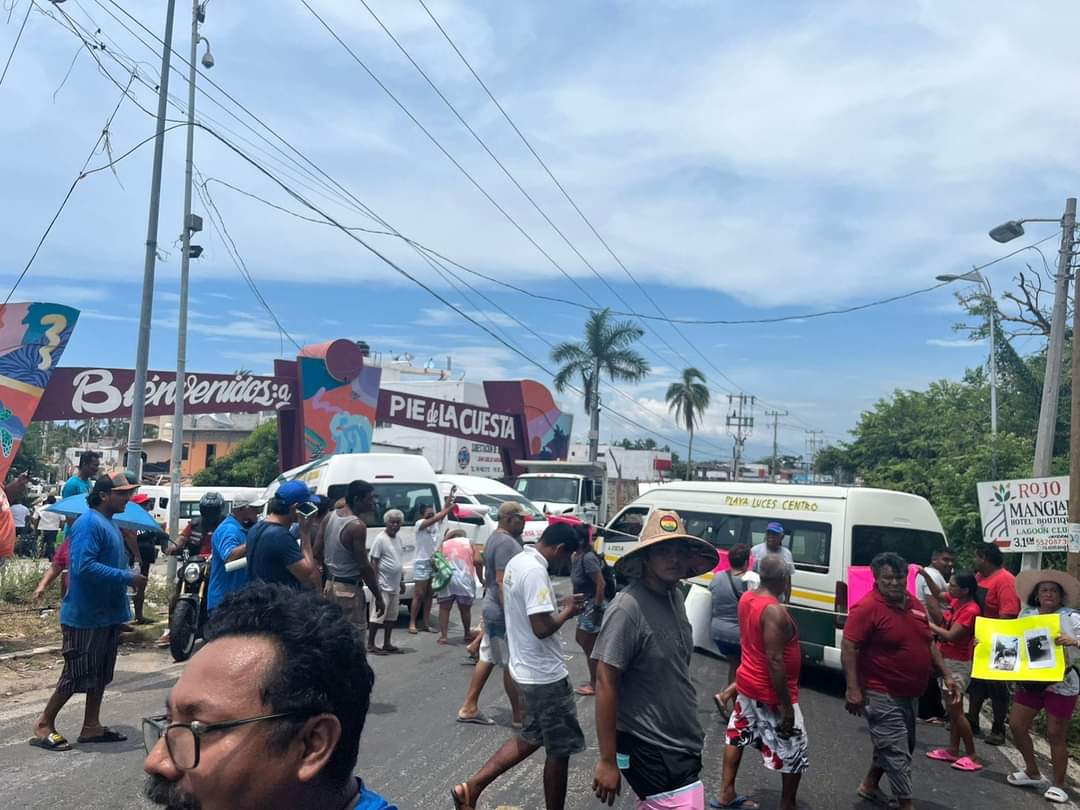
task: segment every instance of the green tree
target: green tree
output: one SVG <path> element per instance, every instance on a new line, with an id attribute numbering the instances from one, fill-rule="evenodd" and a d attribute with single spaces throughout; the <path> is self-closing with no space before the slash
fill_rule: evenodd
<path id="1" fill-rule="evenodd" d="M 639 382 L 647 376 L 650 370 L 649 364 L 633 347 L 644 334 L 643 329 L 631 321 L 614 321 L 610 309 L 591 312 L 585 327 L 584 340 L 578 343 L 566 341 L 556 345 L 551 352 L 551 360 L 560 366 L 553 380 L 556 390 L 562 393 L 579 379 L 584 395 L 585 413 L 591 417 L 590 444 L 590 461 L 596 461 L 600 409 L 598 389 L 601 377 L 605 374 L 613 382 Z"/>
<path id="2" fill-rule="evenodd" d="M 10 468 L 14 472 L 21 473 L 25 471 L 32 477 L 39 478 L 46 478 L 49 471 L 47 460 L 42 453 L 42 431 L 40 423 L 31 423 L 17 451 Z"/>
<path id="3" fill-rule="evenodd" d="M 670 411 L 674 413 L 676 421 L 688 431 L 687 480 L 692 479 L 692 447 L 695 427 L 703 417 L 709 405 L 710 396 L 705 377 L 700 370 L 691 367 L 683 370 L 680 380 L 669 385 L 665 397 Z"/>
<path id="4" fill-rule="evenodd" d="M 280 473 L 278 457 L 277 426 L 275 421 L 260 426 L 230 453 L 222 457 L 194 476 L 193 483 L 197 486 L 265 486 Z"/>

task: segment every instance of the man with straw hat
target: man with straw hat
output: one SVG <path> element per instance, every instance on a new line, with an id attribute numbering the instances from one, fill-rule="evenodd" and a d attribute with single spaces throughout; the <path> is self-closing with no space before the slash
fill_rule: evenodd
<path id="1" fill-rule="evenodd" d="M 1080 615 L 1075 608 L 1080 605 L 1080 582 L 1065 572 L 1049 570 L 1028 570 L 1016 577 L 1016 592 L 1024 607 L 1020 616 L 1060 614 L 1061 628 L 1053 643 L 1065 648 L 1067 672 L 1063 681 L 1047 684 L 1021 683 L 1017 685 L 1009 718 L 1009 725 L 1015 745 L 1024 758 L 1025 769 L 1008 775 L 1007 782 L 1018 787 L 1037 787 L 1041 792 L 1045 783 L 1039 770 L 1030 733 L 1033 722 L 1041 711 L 1046 711 L 1046 737 L 1050 745 L 1053 782 L 1043 793 L 1044 798 L 1053 803 L 1065 803 L 1070 800 L 1065 787 L 1068 759 L 1067 737 L 1071 718 L 1080 695 L 1080 679 L 1075 668 L 1080 662 Z"/>
<path id="2" fill-rule="evenodd" d="M 616 572 L 632 581 L 612 602 L 606 614 L 591 657 L 597 661 L 596 718 L 600 758 L 595 770 L 594 793 L 601 801 L 613 806 L 624 775 L 638 798 L 637 810 L 704 810 L 704 788 L 699 778 L 704 733 L 698 718 L 698 698 L 689 672 L 694 640 L 679 587 L 679 581 L 714 570 L 720 559 L 711 544 L 687 534 L 682 519 L 673 511 L 654 510 L 641 532 L 639 543 L 615 564 Z"/>

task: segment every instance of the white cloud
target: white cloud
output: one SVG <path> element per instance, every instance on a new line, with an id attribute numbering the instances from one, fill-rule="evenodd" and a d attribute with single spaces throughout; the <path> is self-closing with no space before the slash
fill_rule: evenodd
<path id="1" fill-rule="evenodd" d="M 954 349 L 975 348 L 985 345 L 985 340 L 970 340 L 965 338 L 951 339 L 941 339 L 934 338 L 925 340 L 927 345 L 942 348 Z"/>

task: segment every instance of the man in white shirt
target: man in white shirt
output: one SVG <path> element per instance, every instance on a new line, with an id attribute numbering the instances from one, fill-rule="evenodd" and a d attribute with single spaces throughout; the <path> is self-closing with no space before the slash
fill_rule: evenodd
<path id="1" fill-rule="evenodd" d="M 49 495 L 45 501 L 38 506 L 34 514 L 37 530 L 43 535 L 43 543 L 42 556 L 51 561 L 55 550 L 55 543 L 63 518 L 59 513 L 48 511 L 46 509 L 57 501 L 55 495 Z"/>
<path id="2" fill-rule="evenodd" d="M 403 570 L 399 533 L 405 516 L 399 509 L 389 509 L 384 514 L 384 530 L 377 536 L 368 553 L 372 564 L 376 569 L 379 588 L 382 596 L 383 609 L 381 613 L 372 599 L 369 623 L 367 651 L 372 654 L 400 653 L 401 649 L 391 644 L 391 634 L 399 612 L 399 596 Z M 383 627 L 383 645 L 380 649 L 374 645 L 379 627 Z"/>
<path id="3" fill-rule="evenodd" d="M 546 810 L 562 810 L 565 804 L 569 757 L 586 749 L 584 736 L 577 719 L 575 700 L 557 631 L 579 612 L 583 603 L 583 596 L 568 596 L 560 609 L 548 572 L 549 565 L 567 562 L 579 543 L 578 529 L 568 524 L 557 523 L 549 526 L 534 546 L 528 546 L 509 561 L 504 572 L 503 589 L 507 637 L 510 655 L 510 672 L 520 691 L 525 707 L 524 724 L 517 736 L 510 739 L 467 781 L 453 787 L 452 794 L 456 809 L 475 807 L 480 794 L 494 780 L 526 759 L 541 747 L 545 747 L 544 789 Z"/>
<path id="4" fill-rule="evenodd" d="M 26 549 L 28 556 L 36 556 L 36 543 L 31 539 L 28 524 L 28 518 L 30 515 L 30 509 L 23 503 L 18 501 L 11 504 L 10 509 L 14 523 L 17 538 L 20 540 Z"/>

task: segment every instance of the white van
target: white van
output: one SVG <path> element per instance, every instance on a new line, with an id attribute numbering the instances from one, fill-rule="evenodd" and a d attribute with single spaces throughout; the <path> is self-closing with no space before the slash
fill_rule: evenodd
<path id="1" fill-rule="evenodd" d="M 400 509 L 406 516 L 399 535 L 401 546 L 405 587 L 403 602 L 411 601 L 414 587 L 413 566 L 415 555 L 415 524 L 424 505 L 430 505 L 438 509 L 443 499 L 439 493 L 439 485 L 431 465 L 423 456 L 407 454 L 356 453 L 331 455 L 285 472 L 270 484 L 263 496 L 270 497 L 283 481 L 300 480 L 313 487 L 316 493 L 333 503 L 346 494 L 349 483 L 358 479 L 368 482 L 375 488 L 376 505 L 373 519 L 367 521 L 370 543 L 384 525 L 383 516 L 388 509 Z"/>
<path id="2" fill-rule="evenodd" d="M 180 491 L 179 531 L 181 531 L 187 526 L 191 519 L 199 514 L 198 507 L 199 501 L 204 494 L 214 492 L 221 494 L 226 503 L 226 512 L 230 511 L 233 498 L 242 495 L 252 498 L 258 498 L 264 489 L 257 487 L 201 487 L 183 486 Z M 169 485 L 145 485 L 140 487 L 139 492 L 150 497 L 152 501 L 151 514 L 164 526 L 168 526 L 171 491 Z"/>
<path id="3" fill-rule="evenodd" d="M 474 545 L 484 545 L 488 536 L 497 528 L 497 510 L 504 501 L 511 500 L 522 503 L 532 515 L 526 522 L 522 537 L 524 543 L 535 543 L 547 526 L 547 519 L 533 503 L 512 488 L 494 479 L 476 476 L 452 475 L 438 475 L 440 493 L 444 498 L 449 495 L 452 487 L 456 487 L 455 502 L 469 508 L 469 512 L 476 517 L 449 521 L 450 525 L 457 526 L 465 530 Z"/>
<path id="4" fill-rule="evenodd" d="M 790 611 L 797 622 L 804 656 L 833 668 L 840 668 L 840 643 L 847 610 L 847 569 L 853 565 L 867 565 L 878 552 L 895 551 L 910 563 L 929 564 L 932 549 L 946 543 L 943 528 L 930 503 L 920 496 L 878 489 L 725 482 L 675 482 L 654 488 L 622 510 L 607 526 L 613 532 L 605 538 L 604 551 L 608 563 L 613 563 L 637 543 L 627 535 L 637 536 L 652 509 L 676 510 L 686 524 L 687 532 L 725 550 L 738 543 L 753 546 L 764 541 L 766 524 L 779 520 L 785 528 L 784 545 L 791 549 L 795 562 Z M 717 653 L 710 634 L 711 599 L 708 587 L 712 573 L 687 581 L 686 607 L 693 629 L 695 647 Z"/>

